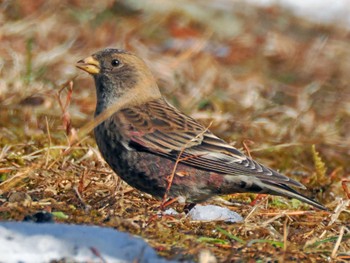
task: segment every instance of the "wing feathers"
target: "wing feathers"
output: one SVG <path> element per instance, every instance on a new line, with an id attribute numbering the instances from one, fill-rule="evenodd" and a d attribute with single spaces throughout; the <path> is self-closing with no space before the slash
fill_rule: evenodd
<path id="1" fill-rule="evenodd" d="M 123 123 L 124 127 L 129 127 L 125 133 L 124 136 L 133 142 L 141 145 L 146 151 L 166 157 L 175 160 L 181 155 L 181 162 L 203 170 L 230 175 L 239 175 L 254 176 L 267 181 L 289 185 L 304 188 L 303 185 L 260 164 L 246 156 L 238 150 L 221 139 L 217 137 L 194 120 L 180 112 L 162 98 L 147 103 L 143 105 L 122 110 L 117 113 L 119 121 Z"/>

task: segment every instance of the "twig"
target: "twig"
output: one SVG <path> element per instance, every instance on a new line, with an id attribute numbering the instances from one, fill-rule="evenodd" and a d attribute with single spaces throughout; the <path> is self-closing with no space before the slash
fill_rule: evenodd
<path id="1" fill-rule="evenodd" d="M 45 162 L 45 167 L 47 167 L 49 160 L 49 156 L 52 143 L 50 131 L 47 117 L 46 115 L 45 117 L 47 132 L 48 136 L 49 144 L 47 148 Z"/>
<path id="2" fill-rule="evenodd" d="M 244 220 L 246 223 L 251 216 L 252 218 L 253 213 L 254 214 L 259 207 L 260 209 L 260 204 L 263 202 L 260 202 L 256 204 L 245 218 Z"/>
<path id="3" fill-rule="evenodd" d="M 20 182 L 23 182 L 23 179 L 26 177 L 30 177 L 34 169 L 35 165 L 30 165 L 32 166 L 25 167 L 25 168 L 18 171 L 15 175 L 0 183 L 0 194 L 7 192 L 15 188 L 16 185 L 17 189 L 19 189 L 19 187 L 18 186 Z"/>
<path id="4" fill-rule="evenodd" d="M 348 199 L 350 199 L 350 191 L 347 186 L 347 182 L 348 184 L 350 181 L 350 179 L 342 179 L 341 184 L 344 191 Z"/>
<path id="5" fill-rule="evenodd" d="M 242 141 L 243 146 L 249 157 L 250 158 L 252 158 L 248 144 L 252 144 L 255 143 L 251 140 L 246 140 L 248 139 L 244 140 L 243 139 L 243 143 Z"/>
<path id="6" fill-rule="evenodd" d="M 285 253 L 287 250 L 287 242 L 288 232 L 288 228 L 287 224 L 289 220 L 289 219 L 287 216 L 284 222 L 283 229 L 283 242 L 284 244 L 283 249 Z"/>
<path id="7" fill-rule="evenodd" d="M 314 211 L 283 211 L 284 216 L 285 215 L 292 216 L 307 215 L 309 214 L 313 214 L 316 212 Z M 273 216 L 279 215 L 282 213 L 278 212 L 261 212 L 260 215 Z"/>
<path id="8" fill-rule="evenodd" d="M 330 226 L 334 224 L 338 219 L 340 215 L 344 210 L 345 212 L 347 208 L 350 204 L 350 200 L 343 200 L 342 198 L 338 198 L 338 204 L 336 208 L 335 207 L 334 211 L 332 215 L 331 213 L 330 220 L 327 225 L 328 226 Z M 319 237 L 319 238 L 323 238 L 326 234 L 327 232 L 327 228 L 326 228 Z"/>
<path id="9" fill-rule="evenodd" d="M 57 97 L 60 108 L 61 108 L 62 114 L 63 125 L 65 129 L 67 135 L 70 135 L 72 132 L 71 120 L 70 115 L 68 111 L 68 108 L 70 104 L 72 96 L 73 90 L 73 81 L 71 80 L 62 85 L 62 86 L 57 93 Z M 62 102 L 61 96 L 62 92 L 68 87 L 68 92 L 66 98 L 65 103 Z"/>
<path id="10" fill-rule="evenodd" d="M 344 234 L 344 228 L 346 227 L 342 226 L 341 227 L 339 233 L 339 234 L 338 238 L 336 242 L 333 250 L 331 256 L 332 259 L 336 259 L 335 258 L 337 254 L 337 252 L 341 243 L 342 238 Z"/>
<path id="11" fill-rule="evenodd" d="M 82 193 L 83 193 L 84 189 L 85 191 L 84 182 L 87 171 L 87 169 L 85 168 L 79 181 L 78 184 L 77 191 L 78 189 L 79 194 Z"/>
<path id="12" fill-rule="evenodd" d="M 285 216 L 285 214 L 283 210 L 282 212 L 281 212 L 278 214 L 277 214 L 272 218 L 266 221 L 261 224 L 264 228 L 265 227 L 278 219 L 284 216 Z"/>
<path id="13" fill-rule="evenodd" d="M 78 198 L 84 207 L 85 210 L 90 210 L 91 208 L 91 206 L 85 203 L 85 202 L 79 192 L 78 188 L 75 186 L 73 188 Z"/>

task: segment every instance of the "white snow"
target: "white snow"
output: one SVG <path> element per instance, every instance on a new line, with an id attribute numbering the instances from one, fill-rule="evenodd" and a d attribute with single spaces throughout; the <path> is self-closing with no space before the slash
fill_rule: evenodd
<path id="1" fill-rule="evenodd" d="M 15 222 L 0 222 L 0 262 L 14 263 L 19 262 L 27 263 L 48 262 L 55 260 L 65 259 L 69 261 L 86 262 L 104 262 L 115 263 L 138 262 L 143 263 L 152 262 L 156 263 L 177 262 L 167 260 L 159 257 L 153 249 L 144 241 L 140 238 L 110 228 L 94 226 L 47 223 Z M 229 222 L 238 222 L 244 220 L 240 215 L 226 208 L 213 205 L 196 205 L 188 214 L 191 220 L 200 221 L 215 221 L 219 220 Z M 170 210 L 165 214 L 177 214 L 176 210 Z"/>
<path id="2" fill-rule="evenodd" d="M 56 224 L 46 223 L 40 224 L 24 222 L 0 222 L 0 262 L 10 263 L 15 262 L 31 263 L 48 262 L 52 260 L 68 259 L 68 261 L 87 262 L 104 262 L 92 250 L 98 251 L 105 262 L 112 263 L 137 262 L 141 262 L 145 263 L 150 262 L 160 263 L 173 262 L 159 257 L 153 249 L 142 239 L 129 234 L 117 231 L 111 228 L 82 225 L 76 225 Z"/>

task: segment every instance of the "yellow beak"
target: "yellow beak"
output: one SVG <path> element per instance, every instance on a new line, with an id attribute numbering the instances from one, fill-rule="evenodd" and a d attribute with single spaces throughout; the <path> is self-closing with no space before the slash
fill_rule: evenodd
<path id="1" fill-rule="evenodd" d="M 88 57 L 77 62 L 76 67 L 85 71 L 91 74 L 98 74 L 100 71 L 100 64 L 96 59 L 91 56 Z"/>

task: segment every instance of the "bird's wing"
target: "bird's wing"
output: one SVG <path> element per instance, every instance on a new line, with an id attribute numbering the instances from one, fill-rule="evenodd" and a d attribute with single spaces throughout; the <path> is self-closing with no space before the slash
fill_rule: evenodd
<path id="1" fill-rule="evenodd" d="M 204 170 L 222 174 L 255 176 L 264 181 L 278 183 L 304 188 L 303 185 L 262 165 L 248 157 L 235 148 L 213 134 L 193 119 L 184 114 L 169 104 L 163 98 L 146 103 L 140 106 L 124 109 L 118 113 L 118 120 L 122 123 L 123 127 L 124 136 L 129 139 L 129 147 L 135 148 L 175 160 L 180 158 L 182 163 Z"/>

